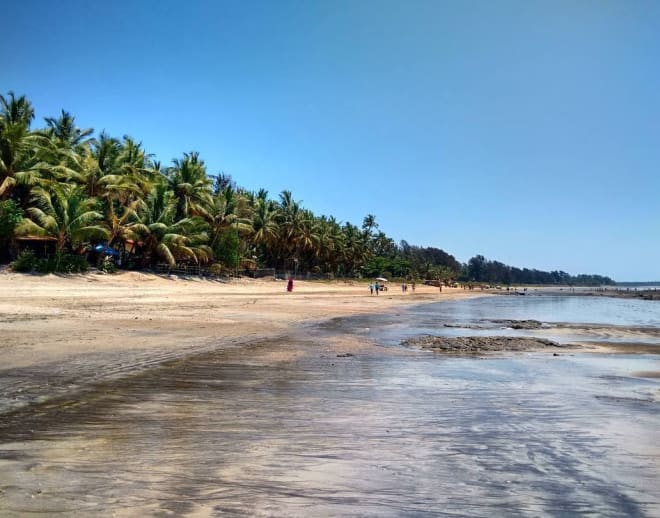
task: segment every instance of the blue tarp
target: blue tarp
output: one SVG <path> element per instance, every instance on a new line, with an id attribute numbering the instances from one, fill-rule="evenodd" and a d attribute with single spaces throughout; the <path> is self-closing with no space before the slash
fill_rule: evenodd
<path id="1" fill-rule="evenodd" d="M 120 253 L 112 248 L 104 244 L 99 244 L 94 247 L 94 250 L 99 253 L 102 253 L 106 255 L 114 256 L 119 257 Z"/>

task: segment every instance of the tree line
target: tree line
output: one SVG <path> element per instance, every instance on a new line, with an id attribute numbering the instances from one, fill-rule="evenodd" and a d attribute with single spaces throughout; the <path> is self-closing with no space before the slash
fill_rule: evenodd
<path id="1" fill-rule="evenodd" d="M 489 260 L 480 254 L 469 260 L 462 270 L 461 278 L 466 281 L 475 281 L 484 283 L 513 285 L 514 284 L 545 284 L 583 286 L 615 285 L 615 282 L 610 278 L 602 275 L 590 274 L 571 275 L 563 271 L 553 271 L 549 272 L 533 269 L 512 267 L 497 261 Z"/>
<path id="2" fill-rule="evenodd" d="M 554 283 L 557 279 L 577 282 L 579 277 L 509 267 L 477 257 L 463 265 L 442 249 L 414 246 L 404 241 L 397 243 L 380 230 L 374 215 L 367 214 L 360 225 L 339 221 L 333 216 L 317 215 L 305 207 L 286 189 L 273 200 L 265 189 L 253 191 L 239 187 L 229 174 L 210 174 L 198 152 L 185 153 L 166 166 L 146 151 L 140 142 L 126 135 L 120 138 L 78 127 L 74 116 L 63 109 L 57 117 L 46 117 L 42 127 L 33 128 L 35 112 L 28 98 L 10 93 L 0 96 L 0 261 L 15 259 L 18 241 L 27 237 L 46 239 L 52 246 L 55 264 L 79 264 L 98 243 L 121 252 L 123 268 L 149 268 L 159 263 L 213 265 L 221 271 L 246 265 L 334 276 L 388 276 L 404 278 L 523 283 Z M 583 282 L 594 282 L 597 276 L 584 276 Z"/>

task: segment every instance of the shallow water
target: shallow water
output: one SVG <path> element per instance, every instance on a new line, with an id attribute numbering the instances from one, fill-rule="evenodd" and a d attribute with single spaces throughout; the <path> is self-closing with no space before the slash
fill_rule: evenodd
<path id="1" fill-rule="evenodd" d="M 339 357 L 329 344 L 333 336 L 360 331 L 350 320 L 334 329 L 310 329 L 289 341 L 258 344 L 240 349 L 218 351 L 170 362 L 161 367 L 91 388 L 76 395 L 20 410 L 0 421 L 0 508 L 4 517 L 41 512 L 71 516 L 211 515 L 290 516 L 660 516 L 660 442 L 660 382 L 633 376 L 633 372 L 660 370 L 658 355 L 521 354 L 514 357 L 462 358 L 391 347 L 361 349 L 352 357 Z M 273 361 L 273 353 L 286 348 L 305 353 L 290 361 Z"/>
<path id="2" fill-rule="evenodd" d="M 627 326 L 643 326 L 660 327 L 660 308 L 656 301 L 590 296 L 529 295 L 524 297 L 516 296 L 502 296 L 477 298 L 468 300 L 434 304 L 416 308 L 415 314 L 432 315 L 460 322 L 484 319 L 533 319 L 545 322 L 600 324 Z"/>
<path id="3" fill-rule="evenodd" d="M 424 334 L 444 336 L 534 336 L 552 339 L 562 343 L 593 341 L 598 342 L 638 342 L 660 346 L 660 304 L 656 301 L 599 297 L 531 295 L 485 297 L 428 304 L 402 310 L 395 315 L 371 315 L 342 319 L 324 324 L 327 329 L 346 327 L 370 336 L 379 341 L 397 346 L 401 339 Z M 496 320 L 536 320 L 545 324 L 539 329 L 511 329 Z"/>

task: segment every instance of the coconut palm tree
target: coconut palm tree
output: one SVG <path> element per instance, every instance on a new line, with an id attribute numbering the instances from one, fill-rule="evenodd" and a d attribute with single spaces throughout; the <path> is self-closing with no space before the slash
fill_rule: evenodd
<path id="1" fill-rule="evenodd" d="M 176 201 L 177 217 L 182 218 L 197 216 L 207 216 L 209 208 L 212 204 L 212 197 L 211 192 L 212 180 L 207 176 L 205 164 L 197 152 L 185 153 L 183 158 L 173 160 L 173 166 L 166 171 L 170 189 L 175 193 Z"/>
<path id="2" fill-rule="evenodd" d="M 8 199 L 18 184 L 27 184 L 30 180 L 30 176 L 33 172 L 33 167 L 36 162 L 34 150 L 34 138 L 30 132 L 30 126 L 34 116 L 34 110 L 30 102 L 23 96 L 17 98 L 13 92 L 9 92 L 7 97 L 0 95 L 0 200 Z"/>
<path id="3" fill-rule="evenodd" d="M 149 155 L 144 150 L 140 144 L 128 136 L 124 136 L 122 142 L 117 145 L 117 153 L 113 158 L 112 165 L 98 181 L 101 196 L 127 206 L 138 200 L 144 199 L 153 187 L 153 183 L 164 180 L 158 169 L 154 168 Z"/>
<path id="4" fill-rule="evenodd" d="M 89 136 L 94 132 L 91 128 L 81 129 L 75 125 L 75 117 L 63 110 L 59 118 L 46 118 L 47 128 L 33 132 L 37 162 L 33 168 L 36 173 L 28 184 L 33 186 L 38 184 L 43 186 L 51 182 L 71 182 L 82 183 L 86 171 L 92 162 L 91 157 L 91 147 L 95 140 Z"/>
<path id="5" fill-rule="evenodd" d="M 212 203 L 207 212 L 207 220 L 209 224 L 210 244 L 211 248 L 215 250 L 217 244 L 221 238 L 227 231 L 232 230 L 239 234 L 248 235 L 252 230 L 252 225 L 245 199 L 230 186 L 227 186 L 224 190 L 212 198 Z"/>
<path id="6" fill-rule="evenodd" d="M 167 188 L 167 183 L 156 183 L 146 199 L 143 207 L 136 213 L 136 222 L 130 226 L 130 230 L 144 242 L 146 252 L 145 259 L 146 264 L 152 263 L 159 259 L 164 261 L 173 266 L 179 261 L 207 262 L 212 256 L 212 250 L 207 246 L 208 238 L 206 231 L 206 224 L 199 218 L 190 218 L 176 219 L 177 201 L 175 194 Z"/>
<path id="7" fill-rule="evenodd" d="M 357 226 L 347 223 L 342 227 L 342 231 L 344 238 L 343 254 L 342 261 L 345 274 L 350 274 L 359 271 L 359 268 L 363 265 L 367 258 L 368 254 L 368 249 L 363 236 Z"/>
<path id="8" fill-rule="evenodd" d="M 75 125 L 75 117 L 65 110 L 61 110 L 60 116 L 56 118 L 52 117 L 44 118 L 48 128 L 43 132 L 60 143 L 63 148 L 70 149 L 79 149 L 83 147 L 87 147 L 93 139 L 90 136 L 94 133 L 92 128 L 81 129 Z"/>
<path id="9" fill-rule="evenodd" d="M 103 215 L 97 210 L 98 204 L 96 199 L 86 197 L 85 193 L 77 186 L 66 184 L 51 184 L 48 189 L 38 186 L 33 189 L 33 206 L 26 210 L 29 218 L 22 221 L 16 230 L 17 235 L 31 234 L 52 237 L 56 239 L 56 248 L 58 252 L 75 251 L 80 251 L 84 243 L 90 240 L 106 240 L 109 234 L 108 230 L 102 223 Z"/>
<path id="10" fill-rule="evenodd" d="M 337 273 L 337 268 L 343 253 L 343 237 L 340 226 L 337 222 L 334 217 L 321 216 L 317 222 L 318 228 L 318 263 L 321 271 L 328 272 Z"/>
<path id="11" fill-rule="evenodd" d="M 278 221 L 277 223 L 278 211 L 276 205 L 273 201 L 268 200 L 264 197 L 259 196 L 255 201 L 252 216 L 252 232 L 250 238 L 253 244 L 258 247 L 265 246 L 270 246 L 276 242 L 278 235 Z"/>
<path id="12" fill-rule="evenodd" d="M 110 137 L 106 132 L 101 132 L 98 138 L 91 142 L 91 152 L 82 158 L 81 162 L 77 168 L 78 173 L 74 176 L 76 181 L 84 186 L 85 191 L 89 197 L 101 196 L 105 193 L 107 184 L 102 181 L 103 177 L 119 174 L 118 158 L 121 148 L 120 143 L 117 139 Z"/>

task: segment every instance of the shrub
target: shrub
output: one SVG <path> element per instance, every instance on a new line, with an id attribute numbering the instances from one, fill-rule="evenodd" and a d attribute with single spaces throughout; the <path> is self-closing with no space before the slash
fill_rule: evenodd
<path id="1" fill-rule="evenodd" d="M 17 272 L 27 272 L 36 271 L 40 273 L 81 273 L 88 270 L 88 264 L 86 258 L 81 256 L 68 254 L 56 254 L 46 258 L 37 258 L 32 250 L 24 250 L 12 264 L 12 269 Z"/>
<path id="2" fill-rule="evenodd" d="M 36 266 L 37 271 L 41 273 L 81 273 L 88 270 L 88 264 L 86 258 L 81 256 L 69 254 L 62 254 L 58 253 L 45 259 L 39 260 Z"/>
<path id="3" fill-rule="evenodd" d="M 106 258 L 105 260 L 102 260 L 99 266 L 99 270 L 100 270 L 106 273 L 113 273 L 117 272 L 118 269 L 114 261 L 110 258 Z"/>
<path id="4" fill-rule="evenodd" d="M 33 250 L 28 249 L 21 252 L 17 258 L 11 265 L 12 269 L 17 272 L 30 272 L 34 270 L 37 262 L 37 259 Z"/>
<path id="5" fill-rule="evenodd" d="M 12 233 L 14 229 L 22 220 L 22 214 L 20 209 L 14 201 L 10 200 L 0 201 L 0 242 L 6 240 Z"/>

